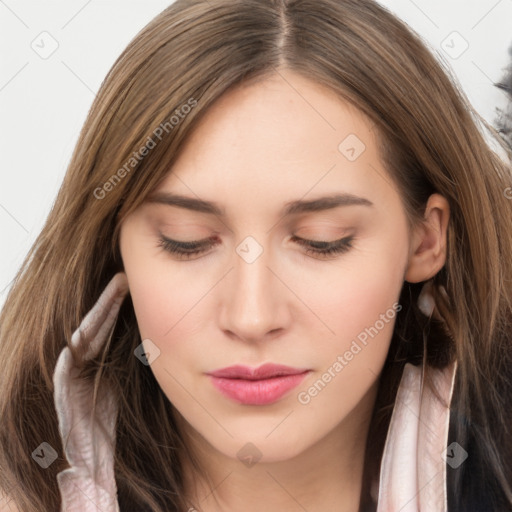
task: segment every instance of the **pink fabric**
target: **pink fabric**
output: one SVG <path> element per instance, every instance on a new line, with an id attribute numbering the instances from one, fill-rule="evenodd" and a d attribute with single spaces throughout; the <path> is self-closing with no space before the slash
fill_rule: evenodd
<path id="1" fill-rule="evenodd" d="M 93 383 L 78 377 L 79 369 L 69 347 L 65 347 L 59 356 L 54 373 L 54 398 L 59 424 L 59 429 L 66 457 L 71 467 L 61 472 L 57 476 L 62 501 L 61 512 L 119 512 L 113 464 L 113 448 L 115 440 L 115 426 L 117 414 L 117 404 L 112 400 L 108 389 L 103 385 L 99 392 L 96 414 L 92 415 Z M 118 273 L 111 280 L 92 309 L 84 318 L 79 327 L 72 335 L 71 345 L 81 350 L 84 360 L 90 359 L 98 354 L 115 323 L 121 303 L 128 290 L 126 274 Z M 100 429 L 103 425 L 105 432 Z"/>
<path id="2" fill-rule="evenodd" d="M 452 397 L 456 367 L 454 363 L 442 371 L 433 369 L 433 385 L 448 406 L 444 406 L 434 395 L 431 388 L 423 385 L 423 368 L 406 363 L 398 391 L 381 462 L 377 512 L 399 511 L 404 512 L 447 512 L 446 463 L 443 456 L 447 446 L 450 414 L 449 405 Z"/>
<path id="3" fill-rule="evenodd" d="M 379 483 L 374 486 L 373 493 L 378 512 L 447 512 L 446 489 L 446 468 L 443 454 L 447 445 L 449 421 L 449 408 L 438 402 L 428 387 L 423 385 L 422 368 L 406 363 L 400 383 L 382 458 Z M 65 346 L 58 359 L 54 374 L 54 398 L 65 455 L 71 467 L 59 473 L 57 477 L 62 500 L 61 512 L 119 512 L 113 461 L 117 405 L 104 385 L 100 389 L 96 413 L 92 415 L 92 394 L 93 384 L 79 377 L 79 362 L 75 361 L 69 348 Z M 80 349 L 84 359 L 90 359 L 99 353 L 115 324 L 120 306 L 128 291 L 126 274 L 120 272 L 114 276 L 71 338 L 71 345 Z M 456 367 L 455 363 L 442 371 L 434 370 L 434 385 L 448 406 L 452 396 Z"/>

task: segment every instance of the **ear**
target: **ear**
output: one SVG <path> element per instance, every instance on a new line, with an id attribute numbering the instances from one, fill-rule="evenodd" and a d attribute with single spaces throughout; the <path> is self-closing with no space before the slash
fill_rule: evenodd
<path id="1" fill-rule="evenodd" d="M 436 193 L 430 196 L 425 209 L 424 220 L 418 226 L 414 228 L 412 235 L 408 265 L 404 276 L 405 280 L 412 283 L 426 281 L 435 275 L 444 265 L 446 260 L 447 244 L 447 229 L 450 212 L 449 204 L 445 197 Z"/>

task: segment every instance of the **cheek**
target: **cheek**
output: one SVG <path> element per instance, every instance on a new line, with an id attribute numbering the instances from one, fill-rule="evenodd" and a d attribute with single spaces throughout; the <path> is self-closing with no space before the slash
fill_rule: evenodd
<path id="1" fill-rule="evenodd" d="M 321 336 L 317 341 L 317 347 L 322 347 L 317 374 L 302 387 L 298 403 L 305 404 L 311 415 L 320 415 L 330 408 L 337 419 L 355 407 L 375 382 L 383 366 L 387 356 L 396 318 L 402 308 L 398 303 L 407 257 L 407 239 L 398 231 L 381 237 L 373 237 L 348 258 L 344 259 L 320 279 L 307 283 L 305 289 L 309 289 L 308 300 L 312 310 L 319 312 L 322 320 L 332 331 L 328 337 Z M 339 404 L 339 408 L 332 409 L 332 404 Z"/>
<path id="2" fill-rule="evenodd" d="M 171 338 L 176 329 L 187 322 L 188 317 L 187 313 L 200 298 L 202 291 L 197 289 L 200 281 L 186 269 L 186 263 L 182 264 L 174 263 L 167 258 L 165 253 L 157 244 L 156 237 L 145 235 L 140 222 L 133 220 L 121 231 L 120 246 L 125 271 L 128 279 L 130 292 L 140 333 L 142 339 L 148 338 L 153 339 L 159 346 L 166 337 Z"/>
<path id="3" fill-rule="evenodd" d="M 324 324 L 329 330 L 328 338 L 335 342 L 343 343 L 348 342 L 365 330 L 377 323 L 377 327 L 385 333 L 381 338 L 390 338 L 392 329 L 393 320 L 396 314 L 396 306 L 403 283 L 403 274 L 405 269 L 407 250 L 405 243 L 388 244 L 389 237 L 381 237 L 361 244 L 352 253 L 321 273 L 317 273 L 302 280 L 302 293 L 307 299 L 308 306 L 319 315 Z M 384 314 L 384 327 L 380 321 Z"/>
<path id="4" fill-rule="evenodd" d="M 374 384 L 381 371 L 387 356 L 396 318 L 401 309 L 398 300 L 402 284 L 402 257 L 397 254 L 378 259 L 367 254 L 355 264 L 331 275 L 331 279 L 308 296 L 314 303 L 311 309 L 321 312 L 323 321 L 335 333 L 326 338 L 321 336 L 316 346 L 321 348 L 321 355 L 316 351 L 319 363 L 315 375 L 301 386 L 297 399 L 310 418 L 321 417 L 334 425 L 358 406 Z"/>
<path id="5" fill-rule="evenodd" d="M 204 348 L 201 344 L 202 319 L 208 315 L 200 301 L 205 290 L 196 285 L 191 287 L 190 276 L 185 278 L 183 273 L 156 263 L 142 272 L 135 271 L 129 274 L 131 268 L 126 268 L 135 313 L 140 334 L 142 340 L 149 340 L 158 347 L 159 355 L 151 361 L 151 370 L 168 399 L 181 411 L 188 411 L 190 407 L 190 393 L 195 397 L 200 391 L 195 376 L 197 372 L 189 371 L 198 366 L 198 356 Z M 144 349 L 151 352 L 151 344 L 144 342 Z"/>
<path id="6" fill-rule="evenodd" d="M 200 301 L 205 289 L 199 286 L 199 279 L 191 280 L 189 275 L 184 275 L 174 269 L 165 268 L 165 265 L 151 264 L 151 269 L 143 272 L 131 272 L 126 268 L 134 309 L 142 339 L 149 338 L 155 341 L 163 352 L 170 343 L 176 348 L 177 340 L 187 341 L 198 327 L 197 317 L 201 311 Z"/>
<path id="7" fill-rule="evenodd" d="M 197 331 L 201 329 L 198 320 L 201 310 L 200 298 L 205 292 L 191 286 L 190 276 L 181 272 L 176 264 L 171 268 L 164 258 L 151 258 L 148 254 L 134 248 L 123 260 L 129 284 L 131 296 L 141 340 L 151 339 L 151 343 L 143 342 L 145 352 L 156 352 L 152 348 L 153 343 L 158 349 L 158 355 L 152 359 L 150 368 L 160 386 L 171 402 L 179 409 L 186 409 L 191 396 L 187 393 L 197 393 L 195 381 L 191 378 L 192 373 L 185 370 L 197 366 L 197 356 L 201 351 L 197 341 Z"/>

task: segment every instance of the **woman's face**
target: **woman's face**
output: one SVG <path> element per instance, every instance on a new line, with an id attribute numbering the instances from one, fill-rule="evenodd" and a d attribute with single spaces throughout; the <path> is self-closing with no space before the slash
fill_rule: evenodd
<path id="1" fill-rule="evenodd" d="M 398 312 L 397 304 L 411 252 L 409 233 L 401 200 L 379 158 L 371 125 L 357 110 L 322 87 L 289 71 L 260 82 L 228 92 L 209 110 L 165 180 L 149 201 L 129 216 L 122 224 L 120 246 L 140 333 L 153 372 L 162 390 L 188 423 L 191 432 L 199 433 L 209 445 L 230 458 L 252 455 L 267 461 L 285 460 L 304 451 L 342 426 L 357 434 L 368 419 Z M 300 376 L 260 381 L 211 378 L 207 373 L 237 364 L 255 368 L 267 363 L 284 365 L 306 372 Z M 160 245 L 161 236 L 171 239 L 203 252 L 182 255 L 168 251 Z M 327 243 L 341 250 L 328 255 L 320 252 Z M 171 195 L 188 198 L 174 204 Z"/>

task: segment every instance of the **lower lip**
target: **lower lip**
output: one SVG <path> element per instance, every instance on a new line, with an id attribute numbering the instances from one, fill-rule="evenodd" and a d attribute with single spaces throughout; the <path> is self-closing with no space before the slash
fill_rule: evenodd
<path id="1" fill-rule="evenodd" d="M 299 385 L 309 372 L 309 371 L 298 374 L 289 375 L 257 380 L 251 380 L 226 378 L 210 376 L 213 384 L 218 390 L 226 396 L 239 403 L 249 405 L 267 405 L 275 402 L 285 395 L 287 392 Z"/>

